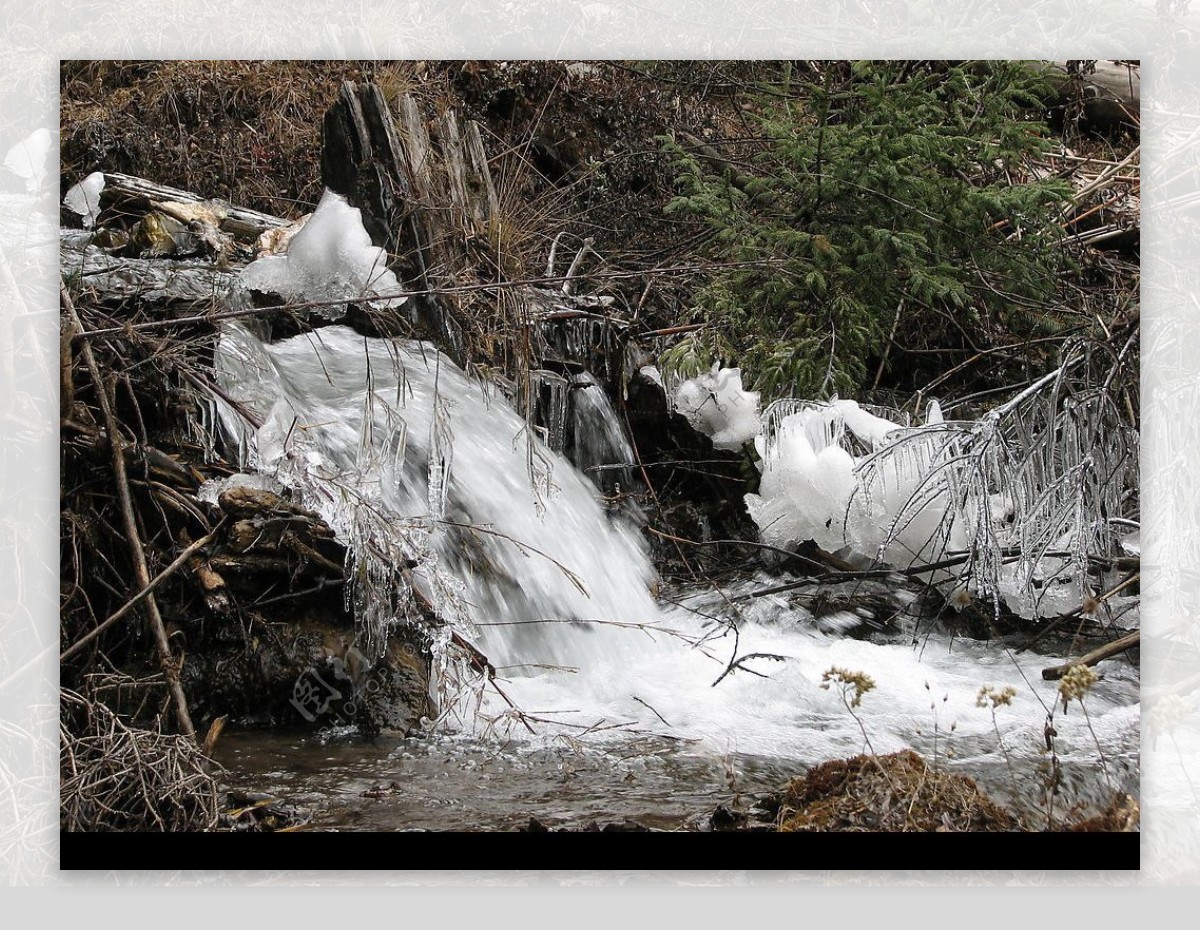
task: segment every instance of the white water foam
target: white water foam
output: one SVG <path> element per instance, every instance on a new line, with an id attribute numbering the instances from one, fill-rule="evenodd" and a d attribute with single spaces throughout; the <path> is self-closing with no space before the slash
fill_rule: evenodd
<path id="1" fill-rule="evenodd" d="M 1027 777 L 1030 763 L 1045 756 L 1043 727 L 1057 688 L 1039 677 L 1047 658 L 1033 654 L 1015 657 L 996 646 L 940 637 L 879 643 L 845 638 L 781 597 L 762 598 L 740 612 L 737 657 L 758 653 L 782 657 L 752 659 L 714 685 L 735 655 L 734 635 L 712 616 L 731 615 L 723 595 L 701 589 L 682 595 L 683 606 L 659 607 L 649 593 L 655 575 L 636 532 L 600 507 L 595 486 L 526 431 L 524 422 L 503 398 L 487 392 L 427 344 L 370 339 L 336 325 L 269 345 L 236 323 L 227 327 L 216 356 L 223 388 L 265 421 L 256 431 L 225 404 L 221 415 L 231 435 L 241 438 L 256 469 L 272 474 L 320 512 L 357 553 L 355 565 L 405 557 L 419 561 L 412 582 L 498 665 L 500 684 L 508 698 L 531 717 L 534 737 L 489 684 L 452 723 L 469 731 L 532 739 L 588 736 L 598 742 L 649 733 L 697 741 L 703 752 L 733 752 L 810 762 L 863 751 L 887 752 L 908 746 L 959 757 L 953 764 L 1001 764 L 1000 740 Z M 1096 760 L 1098 742 L 1117 782 L 1126 782 L 1136 768 L 1138 729 L 1136 673 L 1115 664 L 1088 700 L 1090 720 L 1078 711 L 1056 716 L 1059 758 L 1086 768 Z M 851 715 L 835 691 L 821 688 L 823 673 L 834 666 L 870 675 L 876 685 Z M 989 711 L 974 706 L 983 685 L 1016 688 L 1014 706 L 997 709 L 997 737 Z M 733 596 L 770 583 L 763 577 L 725 594 Z M 389 581 L 377 564 L 370 575 L 378 585 Z M 384 598 L 375 608 L 395 609 L 398 601 Z"/>
<path id="2" fill-rule="evenodd" d="M 1040 677 L 1041 655 L 1014 656 L 997 646 L 937 637 L 874 643 L 845 638 L 834 624 L 778 597 L 760 598 L 734 613 L 727 598 L 749 590 L 718 593 L 703 587 L 680 595 L 681 606 L 660 607 L 650 593 L 657 579 L 637 531 L 602 508 L 595 487 L 529 430 L 525 421 L 494 389 L 472 380 L 429 344 L 368 338 L 335 324 L 272 344 L 245 324 L 224 327 L 214 360 L 219 384 L 260 427 L 224 400 L 216 403 L 225 432 L 244 464 L 276 479 L 325 518 L 347 547 L 350 597 L 368 646 L 378 645 L 390 624 L 414 619 L 412 591 L 418 591 L 456 632 L 475 641 L 496 666 L 505 695 L 487 682 L 443 726 L 533 740 L 588 737 L 597 742 L 648 733 L 695 741 L 704 753 L 738 752 L 812 763 L 870 748 L 881 753 L 911 745 L 960 764 L 994 765 L 1006 752 L 1027 778 L 1033 763 L 1047 761 L 1044 726 L 1058 692 Z M 1058 757 L 1099 779 L 1094 762 L 1102 752 L 1108 779 L 1125 783 L 1137 769 L 1138 725 L 1136 672 L 1112 661 L 1081 711 L 1054 715 Z M 341 223 L 329 224 L 311 251 L 326 258 L 350 252 L 344 277 L 356 280 L 368 248 Z M 821 688 L 823 674 L 833 666 L 870 675 L 876 686 L 851 713 L 835 691 Z M 997 709 L 995 733 L 990 711 L 974 705 L 984 685 L 1016 688 L 1014 703 Z M 320 294 L 340 293 L 338 261 L 323 271 Z M 588 416 L 611 416 L 611 407 L 594 403 Z M 433 645 L 444 657 L 447 632 L 441 630 Z M 880 424 L 859 416 L 865 432 Z M 742 665 L 724 675 L 735 657 Z"/>
<path id="3" fill-rule="evenodd" d="M 507 402 L 467 376 L 429 344 L 366 338 L 343 326 L 330 326 L 271 344 L 236 323 L 226 327 L 215 358 L 222 388 L 263 422 L 255 429 L 233 408 L 220 401 L 222 422 L 256 469 L 275 475 L 329 522 L 377 587 L 405 582 L 396 566 L 414 560 L 413 580 L 422 594 L 468 638 L 476 635 L 496 665 L 566 663 L 575 657 L 560 644 L 569 623 L 591 618 L 642 623 L 657 616 L 650 590 L 655 575 L 633 528 L 608 520 L 591 485 L 564 458 L 548 449 Z M 379 597 L 355 576 L 361 605 L 368 611 L 385 611 L 395 601 L 385 589 Z M 393 618 L 374 615 L 375 632 Z"/>

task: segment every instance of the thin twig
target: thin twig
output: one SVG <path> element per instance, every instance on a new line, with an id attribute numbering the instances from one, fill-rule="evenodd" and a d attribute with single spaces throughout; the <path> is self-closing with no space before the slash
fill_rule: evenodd
<path id="1" fill-rule="evenodd" d="M 59 655 L 60 662 L 64 661 L 96 638 L 149 596 L 160 584 L 172 575 L 190 559 L 195 553 L 208 544 L 216 537 L 217 532 L 224 523 L 224 518 L 213 531 L 190 545 L 166 568 L 162 571 L 145 587 L 115 612 Z"/>
<path id="2" fill-rule="evenodd" d="M 141 588 L 149 588 L 151 581 L 133 507 L 124 454 L 124 445 L 110 401 L 109 390 L 105 383 L 89 342 L 84 341 L 82 351 L 84 359 L 94 383 L 108 435 L 115 477 L 125 530 L 129 544 L 137 582 Z M 172 655 L 164 623 L 153 593 L 149 592 L 145 596 L 146 608 L 155 641 L 159 662 L 175 704 L 176 713 L 181 730 L 194 741 L 195 733 L 178 673 L 178 668 Z M 70 316 L 77 331 L 82 334 L 85 330 L 65 287 L 60 286 L 60 301 L 65 312 Z"/>

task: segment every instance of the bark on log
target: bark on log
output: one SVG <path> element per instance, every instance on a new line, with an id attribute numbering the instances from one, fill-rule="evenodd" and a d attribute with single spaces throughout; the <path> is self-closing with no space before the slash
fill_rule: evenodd
<path id="1" fill-rule="evenodd" d="M 437 283 L 430 280 L 429 270 L 454 271 L 462 264 L 445 224 L 445 204 L 449 195 L 443 172 L 437 172 L 428 133 L 415 101 L 406 96 L 399 101 L 401 129 L 377 85 L 345 82 L 336 103 L 324 117 L 322 169 L 324 183 L 362 211 L 364 224 L 374 243 L 392 255 L 391 268 L 402 280 L 414 283 L 420 291 L 430 291 Z M 431 293 L 415 298 L 418 316 L 457 362 L 463 365 L 462 336 L 445 300 Z"/>
<path id="2" fill-rule="evenodd" d="M 494 217 L 499 215 L 499 200 L 492 178 L 478 123 L 471 121 L 467 123 L 465 139 L 471 166 L 467 181 L 472 185 L 473 213 L 475 221 L 485 229 L 489 227 Z"/>
<path id="3" fill-rule="evenodd" d="M 321 167 L 323 184 L 361 210 L 364 225 L 373 243 L 399 259 L 398 271 L 404 279 L 417 280 L 423 269 L 413 262 L 411 256 L 420 252 L 420 245 L 411 222 L 414 198 L 411 185 L 405 173 L 400 140 L 390 111 L 380 89 L 374 84 L 357 85 L 348 81 L 342 84 L 337 101 L 326 114 L 323 121 Z"/>
<path id="4" fill-rule="evenodd" d="M 213 264 L 192 260 L 184 262 L 171 258 L 134 258 L 118 257 L 84 241 L 75 231 L 60 235 L 60 265 L 63 276 L 81 289 L 92 292 L 101 300 L 208 306 L 231 289 L 237 272 L 218 268 Z"/>
<path id="5" fill-rule="evenodd" d="M 1097 99 L 1124 104 L 1134 115 L 1140 112 L 1140 75 L 1137 68 L 1111 60 L 1096 61 L 1094 73 L 1080 76 L 1087 92 Z M 1067 61 L 1055 61 L 1053 66 L 1066 77 Z"/>
<path id="6" fill-rule="evenodd" d="M 1065 111 L 1074 93 L 1073 83 L 1077 77 L 1082 83 L 1084 96 L 1080 118 L 1081 126 L 1101 133 L 1118 130 L 1122 127 L 1136 127 L 1140 114 L 1140 76 L 1136 67 L 1113 61 L 1096 61 L 1094 73 L 1076 75 L 1068 73 L 1068 61 L 1040 62 L 1046 69 L 1049 80 L 1056 92 L 1057 98 L 1046 102 L 1052 110 Z"/>
<path id="7" fill-rule="evenodd" d="M 136 177 L 117 173 L 104 173 L 105 184 L 101 197 L 101 209 L 119 206 L 138 214 L 150 212 L 152 201 L 164 202 L 201 203 L 206 199 L 195 193 L 173 188 Z M 252 242 L 265 231 L 288 226 L 291 220 L 222 202 L 225 213 L 220 225 L 220 229 L 244 241 Z"/>
<path id="8" fill-rule="evenodd" d="M 395 257 L 390 266 L 402 280 L 416 283 L 422 292 L 435 287 L 429 273 L 435 268 L 448 276 L 475 266 L 475 258 L 464 248 L 467 241 L 486 232 L 490 212 L 481 225 L 473 219 L 495 195 L 490 179 L 472 178 L 455 114 L 449 112 L 436 120 L 439 144 L 436 151 L 417 104 L 410 96 L 399 100 L 400 128 L 377 85 L 345 83 L 323 123 L 322 171 L 324 183 L 362 211 L 363 222 L 374 243 Z M 430 294 L 417 300 L 418 314 L 440 343 L 459 364 L 465 363 L 462 336 L 446 302 Z M 486 168 L 486 161 L 478 152 L 470 157 L 471 169 Z"/>

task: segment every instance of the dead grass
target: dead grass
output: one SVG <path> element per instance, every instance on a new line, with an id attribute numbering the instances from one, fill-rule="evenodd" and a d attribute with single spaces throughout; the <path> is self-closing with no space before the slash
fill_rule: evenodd
<path id="1" fill-rule="evenodd" d="M 318 61 L 64 61 L 60 75 L 62 148 L 60 168 L 64 187 L 95 170 L 130 173 L 270 213 L 294 217 L 313 209 L 321 193 L 319 161 L 321 117 L 334 100 L 342 80 L 375 80 L 387 89 L 437 95 L 445 83 L 423 74 L 417 62 Z"/>
<path id="2" fill-rule="evenodd" d="M 777 821 L 779 832 L 1009 832 L 1022 829 L 1018 819 L 983 795 L 973 779 L 931 768 L 921 756 L 907 750 L 883 756 L 860 755 L 849 759 L 828 761 L 811 769 L 806 776 L 793 780 L 785 790 Z"/>
<path id="3" fill-rule="evenodd" d="M 492 61 L 67 61 L 61 66 L 61 183 L 64 190 L 94 170 L 128 173 L 273 214 L 295 217 L 311 210 L 321 195 L 320 140 L 322 119 L 344 80 L 375 81 L 389 100 L 411 93 L 430 117 L 453 107 L 460 119 L 480 122 L 504 218 L 478 246 L 477 274 L 514 280 L 543 273 L 553 240 L 563 232 L 558 255 L 560 271 L 590 236 L 595 249 L 582 271 L 669 265 L 685 258 L 703 231 L 695 222 L 665 216 L 663 207 L 674 192 L 673 175 L 658 138 L 679 128 L 706 139 L 730 138 L 746 132 L 738 103 L 755 79 L 772 71 L 768 63 Z M 660 282 L 655 291 L 660 306 L 687 303 L 671 282 Z M 636 300 L 645 282 L 631 282 L 629 300 Z M 499 309 L 476 307 L 485 316 Z"/>

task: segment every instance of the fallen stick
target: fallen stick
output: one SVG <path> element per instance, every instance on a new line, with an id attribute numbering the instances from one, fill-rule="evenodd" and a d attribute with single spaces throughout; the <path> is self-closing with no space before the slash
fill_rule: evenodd
<path id="1" fill-rule="evenodd" d="M 89 342 L 83 341 L 82 354 L 94 384 L 108 434 L 114 472 L 123 520 L 139 587 L 145 589 L 150 587 L 151 582 L 134 512 L 126 467 L 123 442 L 111 404 L 108 390 Z M 180 729 L 195 742 L 195 732 L 161 615 L 152 591 L 145 594 L 146 610 L 154 637 L 159 663 L 173 698 Z M 63 309 L 70 317 L 77 333 L 83 334 L 85 330 L 65 287 L 60 286 L 60 300 Z"/>
<path id="2" fill-rule="evenodd" d="M 190 557 L 214 539 L 221 524 L 214 530 L 189 546 L 166 568 L 162 571 L 131 599 L 96 627 L 60 654 L 60 663 L 77 652 L 126 615 L 136 606 L 152 594 L 155 589 L 187 562 Z"/>
<path id="3" fill-rule="evenodd" d="M 1103 660 L 1140 646 L 1140 630 L 1128 634 L 1114 641 L 1101 646 L 1079 658 L 1070 661 L 1061 665 L 1049 667 L 1042 670 L 1042 679 L 1047 680 L 1059 680 L 1071 669 L 1078 666 L 1092 666 Z"/>
<path id="4" fill-rule="evenodd" d="M 709 323 L 697 323 L 691 324 L 680 325 L 654 330 L 645 331 L 639 334 L 644 337 L 655 337 L 673 335 L 687 333 L 700 330 L 707 327 Z"/>

